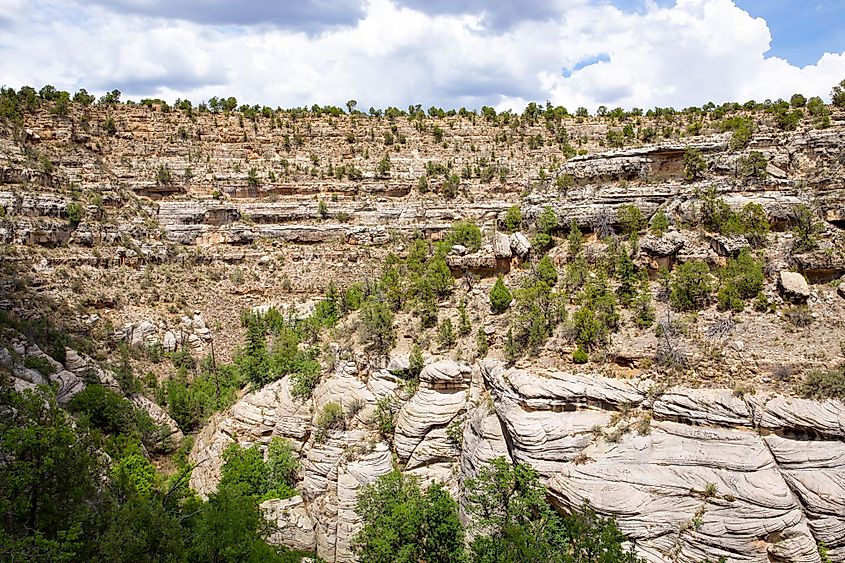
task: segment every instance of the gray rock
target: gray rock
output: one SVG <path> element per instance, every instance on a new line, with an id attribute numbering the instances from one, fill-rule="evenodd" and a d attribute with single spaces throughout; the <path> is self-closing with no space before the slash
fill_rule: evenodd
<path id="1" fill-rule="evenodd" d="M 303 551 L 315 551 L 317 542 L 314 523 L 307 511 L 302 497 L 298 495 L 287 499 L 270 499 L 262 502 L 259 506 L 265 518 L 274 525 L 274 530 L 267 540 L 272 545 L 284 546 Z"/>
<path id="2" fill-rule="evenodd" d="M 467 383 L 471 368 L 465 364 L 460 364 L 452 360 L 444 359 L 429 364 L 425 366 L 420 374 L 420 381 L 425 384 L 431 387 L 463 386 Z"/>
<path id="3" fill-rule="evenodd" d="M 511 242 L 510 238 L 506 233 L 496 232 L 493 237 L 493 251 L 496 258 L 512 258 Z"/>
<path id="4" fill-rule="evenodd" d="M 716 235 L 711 238 L 711 247 L 715 252 L 721 256 L 730 257 L 736 257 L 744 248 L 751 248 L 745 236 L 741 235 Z"/>
<path id="5" fill-rule="evenodd" d="M 675 254 L 684 247 L 685 240 L 675 232 L 670 232 L 659 237 L 652 235 L 646 235 L 640 239 L 640 248 L 647 253 L 653 256 L 658 257 L 670 256 Z"/>
<path id="6" fill-rule="evenodd" d="M 528 239 L 521 233 L 515 233 L 510 236 L 510 246 L 513 254 L 521 258 L 527 257 L 531 250 L 531 245 Z"/>

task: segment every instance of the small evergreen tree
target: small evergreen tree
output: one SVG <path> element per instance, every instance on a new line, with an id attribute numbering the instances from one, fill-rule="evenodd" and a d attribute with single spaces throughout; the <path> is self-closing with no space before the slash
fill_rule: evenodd
<path id="1" fill-rule="evenodd" d="M 518 231 L 521 226 L 523 218 L 521 210 L 519 206 L 511 206 L 507 211 L 503 220 L 503 226 L 506 231 L 511 233 Z"/>
<path id="2" fill-rule="evenodd" d="M 707 169 L 707 164 L 700 150 L 696 148 L 689 147 L 685 150 L 684 157 L 684 173 L 687 181 L 692 182 L 701 178 L 703 174 Z"/>
<path id="3" fill-rule="evenodd" d="M 583 248 L 583 236 L 575 219 L 572 219 L 570 225 L 570 229 L 568 237 L 569 249 L 569 256 L 573 257 L 579 254 Z"/>
<path id="4" fill-rule="evenodd" d="M 456 344 L 456 338 L 451 320 L 447 316 L 440 324 L 438 328 L 438 341 L 442 349 L 451 349 Z"/>
<path id="5" fill-rule="evenodd" d="M 548 255 L 545 255 L 539 262 L 536 269 L 536 276 L 550 287 L 554 287 L 558 280 L 558 272 Z"/>
<path id="6" fill-rule="evenodd" d="M 488 338 L 483 326 L 480 326 L 476 334 L 476 346 L 478 353 L 479 357 L 485 357 L 489 349 L 489 343 Z"/>
<path id="7" fill-rule="evenodd" d="M 663 209 L 661 207 L 657 212 L 652 218 L 651 229 L 652 233 L 656 236 L 662 236 L 667 231 L 669 227 L 669 223 L 668 218 Z"/>
<path id="8" fill-rule="evenodd" d="M 381 300 L 371 297 L 366 301 L 361 310 L 362 328 L 362 338 L 370 347 L 375 354 L 383 356 L 392 349 L 396 341 L 396 331 L 393 325 L 393 313 L 388 305 Z"/>
<path id="9" fill-rule="evenodd" d="M 680 265 L 676 270 L 671 282 L 670 302 L 675 309 L 682 311 L 697 311 L 702 309 L 707 305 L 713 288 L 709 269 L 706 263 L 701 260 L 694 260 Z"/>
<path id="10" fill-rule="evenodd" d="M 639 282 L 636 272 L 635 266 L 624 245 L 620 247 L 616 270 L 616 274 L 619 281 L 619 285 L 617 289 L 617 294 L 622 305 L 629 305 L 636 295 Z"/>
<path id="11" fill-rule="evenodd" d="M 490 301 L 494 313 L 499 314 L 505 311 L 509 307 L 513 297 L 510 291 L 504 283 L 502 276 L 499 276 L 492 288 L 490 294 Z"/>
<path id="12" fill-rule="evenodd" d="M 472 329 L 467 310 L 466 302 L 462 300 L 459 304 L 458 309 L 459 317 L 459 321 L 458 332 L 461 336 L 465 336 L 469 335 Z"/>

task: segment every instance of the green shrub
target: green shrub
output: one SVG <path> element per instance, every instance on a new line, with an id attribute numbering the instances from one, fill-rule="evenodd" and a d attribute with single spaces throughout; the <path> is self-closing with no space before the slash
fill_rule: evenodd
<path id="1" fill-rule="evenodd" d="M 749 243 L 756 248 L 764 245 L 770 229 L 770 225 L 764 209 L 760 204 L 753 202 L 749 202 L 742 209 L 740 215 L 740 220 L 744 234 Z"/>
<path id="2" fill-rule="evenodd" d="M 303 398 L 310 398 L 320 379 L 320 374 L 318 369 L 313 369 L 309 370 L 300 370 L 290 375 L 292 384 L 290 390 L 292 396 Z"/>
<path id="3" fill-rule="evenodd" d="M 627 250 L 623 247 L 618 250 L 618 259 L 616 263 L 616 276 L 620 282 L 617 288 L 617 294 L 621 303 L 626 306 L 630 304 L 636 296 L 639 284 L 639 280 L 635 266 Z"/>
<path id="4" fill-rule="evenodd" d="M 721 285 L 717 293 L 717 301 L 719 310 L 725 311 L 729 310 L 737 312 L 744 310 L 744 301 L 740 296 L 735 286 L 734 286 L 729 282 Z"/>
<path id="5" fill-rule="evenodd" d="M 38 371 L 42 376 L 48 377 L 55 373 L 56 369 L 46 357 L 29 355 L 24 358 L 24 367 Z"/>
<path id="6" fill-rule="evenodd" d="M 794 225 L 792 230 L 794 237 L 792 248 L 792 253 L 799 253 L 811 251 L 818 247 L 817 235 L 822 231 L 822 226 L 816 219 L 815 214 L 811 208 L 801 203 L 794 211 Z"/>
<path id="7" fill-rule="evenodd" d="M 589 356 L 587 352 L 579 345 L 573 352 L 572 359 L 575 364 L 586 364 L 589 360 Z"/>
<path id="8" fill-rule="evenodd" d="M 841 369 L 822 371 L 816 370 L 807 374 L 804 380 L 802 388 L 802 393 L 805 397 L 819 400 L 830 399 L 836 399 L 845 400 L 845 372 Z"/>
<path id="9" fill-rule="evenodd" d="M 713 289 L 709 269 L 706 263 L 700 260 L 694 260 L 680 265 L 676 270 L 671 282 L 670 302 L 675 309 L 682 311 L 697 311 L 704 308 L 708 303 Z"/>
<path id="10" fill-rule="evenodd" d="M 807 100 L 805 96 L 799 93 L 791 95 L 790 102 L 790 106 L 796 108 L 802 108 L 806 106 Z"/>
<path id="11" fill-rule="evenodd" d="M 440 324 L 438 328 L 438 342 L 442 349 L 451 349 L 456 344 L 456 338 L 451 319 L 445 318 Z"/>
<path id="12" fill-rule="evenodd" d="M 131 454 L 117 460 L 112 467 L 110 471 L 111 480 L 127 482 L 139 495 L 147 496 L 154 492 L 156 479 L 156 470 L 152 463 L 145 457 L 139 454 Z"/>
<path id="13" fill-rule="evenodd" d="M 586 261 L 583 256 L 578 256 L 573 261 L 568 264 L 564 284 L 566 288 L 569 292 L 575 292 L 581 289 L 587 281 L 589 273 L 589 269 Z"/>
<path id="14" fill-rule="evenodd" d="M 342 293 L 340 307 L 343 314 L 360 309 L 361 306 L 364 299 L 364 288 L 362 283 L 353 283 Z"/>
<path id="15" fill-rule="evenodd" d="M 648 328 L 654 323 L 655 317 L 655 310 L 652 304 L 652 297 L 649 282 L 649 278 L 647 272 L 643 271 L 641 274 L 639 290 L 634 302 L 634 313 L 635 311 L 634 321 L 635 325 L 641 328 Z"/>
<path id="16" fill-rule="evenodd" d="M 504 283 L 502 276 L 499 276 L 492 288 L 490 294 L 490 301 L 494 313 L 499 314 L 505 311 L 510 305 L 513 299 L 513 297 L 510 291 Z"/>
<path id="17" fill-rule="evenodd" d="M 558 218 L 552 207 L 546 206 L 537 218 L 536 225 L 537 231 L 551 236 L 553 235 L 558 226 Z"/>
<path id="18" fill-rule="evenodd" d="M 250 187 L 255 187 L 259 185 L 259 179 L 257 174 L 257 170 L 254 168 L 250 168 L 248 172 L 247 182 Z"/>
<path id="19" fill-rule="evenodd" d="M 393 325 L 394 316 L 389 306 L 381 300 L 371 297 L 364 304 L 361 309 L 361 335 L 363 340 L 375 354 L 382 356 L 388 353 L 396 343 L 396 331 Z"/>
<path id="20" fill-rule="evenodd" d="M 195 365 L 195 361 L 189 350 L 183 348 L 175 352 L 170 352 L 170 359 L 173 365 L 177 370 L 180 368 L 184 368 L 189 371 L 194 369 Z"/>
<path id="21" fill-rule="evenodd" d="M 750 117 L 736 116 L 721 121 L 720 128 L 724 131 L 733 131 L 729 145 L 732 150 L 737 150 L 745 148 L 749 144 L 755 128 L 753 120 Z"/>
<path id="22" fill-rule="evenodd" d="M 571 219 L 570 228 L 568 236 L 569 252 L 569 256 L 573 257 L 580 253 L 583 248 L 583 236 L 575 219 Z"/>
<path id="23" fill-rule="evenodd" d="M 515 338 L 516 345 L 521 351 L 527 348 L 532 353 L 538 353 L 542 346 L 551 335 L 555 328 L 565 317 L 564 303 L 561 295 L 553 292 L 547 283 L 537 278 L 526 278 L 519 289 L 514 292 L 516 307 L 516 314 L 513 327 L 516 329 Z"/>
<path id="24" fill-rule="evenodd" d="M 684 174 L 687 181 L 692 182 L 701 178 L 707 169 L 707 163 L 699 149 L 690 147 L 686 147 L 684 154 Z"/>
<path id="25" fill-rule="evenodd" d="M 489 349 L 489 343 L 488 338 L 483 326 L 480 326 L 476 334 L 476 346 L 478 353 L 479 357 L 485 357 Z"/>
<path id="26" fill-rule="evenodd" d="M 728 310 L 741 311 L 744 307 L 744 300 L 754 298 L 762 291 L 764 280 L 762 264 L 755 260 L 747 249 L 743 249 L 736 259 L 728 259 L 726 266 L 720 272 L 720 286 L 717 296 L 720 310 Z"/>
<path id="27" fill-rule="evenodd" d="M 377 166 L 376 173 L 376 178 L 384 178 L 388 176 L 391 168 L 391 162 L 388 154 L 386 152 L 384 156 L 380 161 Z"/>
<path id="28" fill-rule="evenodd" d="M 65 210 L 65 214 L 70 224 L 75 229 L 81 222 L 84 214 L 83 207 L 77 202 L 72 201 L 68 203 Z"/>
<path id="29" fill-rule="evenodd" d="M 545 255 L 539 262 L 536 269 L 536 274 L 538 278 L 550 287 L 554 287 L 558 280 L 558 272 L 548 255 Z"/>
<path id="30" fill-rule="evenodd" d="M 164 381 L 157 391 L 157 402 L 167 408 L 169 414 L 183 431 L 188 432 L 198 429 L 212 413 L 226 408 L 235 402 L 244 383 L 243 374 L 233 365 L 213 365 L 209 359 L 203 362 L 199 375 L 195 375 L 188 383 L 186 371 L 182 368 L 173 376 Z"/>
<path id="31" fill-rule="evenodd" d="M 745 178 L 754 178 L 763 179 L 767 177 L 768 173 L 766 169 L 768 165 L 768 160 L 760 151 L 753 151 L 748 155 L 737 159 L 737 176 Z"/>
<path id="32" fill-rule="evenodd" d="M 638 233 L 646 227 L 647 222 L 639 208 L 630 204 L 621 206 L 617 210 L 617 220 L 621 226 L 623 234 L 630 237 Z"/>
<path id="33" fill-rule="evenodd" d="M 409 357 L 409 366 L 408 373 L 409 377 L 413 379 L 418 378 L 424 366 L 424 359 L 422 355 L 422 351 L 419 345 L 415 343 L 412 347 Z"/>
<path id="34" fill-rule="evenodd" d="M 462 220 L 453 224 L 452 229 L 447 238 L 449 245 L 461 245 L 467 248 L 468 251 L 475 252 L 479 250 L 482 240 L 482 233 L 478 226 L 470 220 Z"/>
<path id="35" fill-rule="evenodd" d="M 172 181 L 172 172 L 169 167 L 163 164 L 160 164 L 157 169 L 155 178 L 157 184 L 162 185 L 169 185 Z"/>
<path id="36" fill-rule="evenodd" d="M 547 562 L 558 561 L 636 563 L 641 561 L 626 543 L 614 520 L 599 516 L 588 504 L 563 516 L 547 501 L 548 493 L 540 483 L 540 478 L 535 470 L 528 465 L 514 464 L 499 456 L 480 469 L 476 478 L 466 479 L 466 510 L 475 526 L 476 533 L 470 545 L 471 560 L 477 562 Z M 457 561 L 457 558 L 443 559 L 437 561 Z"/>
<path id="37" fill-rule="evenodd" d="M 767 296 L 762 291 L 757 294 L 754 303 L 754 309 L 759 312 L 765 313 L 770 312 L 774 312 L 773 304 L 771 304 Z"/>
<path id="38" fill-rule="evenodd" d="M 651 229 L 652 233 L 656 236 L 661 236 L 667 231 L 669 227 L 669 223 L 668 218 L 665 213 L 661 207 L 653 217 L 651 223 Z"/>
<path id="39" fill-rule="evenodd" d="M 295 495 L 294 486 L 299 465 L 294 454 L 293 446 L 288 440 L 274 437 L 269 444 L 266 463 L 258 443 L 245 449 L 236 443 L 230 444 L 223 453 L 224 464 L 221 469 L 221 478 L 218 488 L 222 490 L 228 490 L 253 497 L 259 502 L 271 498 L 289 498 Z"/>
<path id="40" fill-rule="evenodd" d="M 458 306 L 459 321 L 458 326 L 458 333 L 462 336 L 466 336 L 471 333 L 472 327 L 467 310 L 466 302 L 463 299 Z"/>
<path id="41" fill-rule="evenodd" d="M 389 442 L 393 440 L 394 435 L 397 411 L 397 407 L 394 401 L 391 397 L 383 397 L 377 401 L 376 410 L 374 416 L 374 420 L 378 431 L 382 438 Z"/>
<path id="42" fill-rule="evenodd" d="M 327 433 L 332 430 L 342 430 L 345 426 L 345 420 L 342 406 L 336 402 L 331 402 L 324 405 L 318 416 L 316 421 L 317 429 L 317 438 L 319 442 L 325 440 Z"/>
<path id="43" fill-rule="evenodd" d="M 67 408 L 74 414 L 84 415 L 90 425 L 108 434 L 124 434 L 132 432 L 136 427 L 136 417 L 132 403 L 115 392 L 99 384 L 90 384 L 72 398 Z"/>
<path id="44" fill-rule="evenodd" d="M 520 230 L 523 218 L 521 210 L 519 206 L 511 206 L 507 211 L 503 220 L 503 227 L 505 231 L 512 233 Z"/>
<path id="45" fill-rule="evenodd" d="M 831 93 L 831 99 L 833 106 L 841 108 L 845 108 L 845 80 L 842 80 L 838 85 L 833 86 Z"/>
<path id="46" fill-rule="evenodd" d="M 451 174 L 443 184 L 441 187 L 441 192 L 444 197 L 448 199 L 452 199 L 456 197 L 458 193 L 458 189 L 460 186 L 460 177 L 456 174 Z"/>
<path id="47" fill-rule="evenodd" d="M 418 178 L 417 185 L 417 189 L 422 195 L 430 191 L 430 185 L 429 180 L 427 175 L 423 174 Z"/>
<path id="48" fill-rule="evenodd" d="M 774 112 L 774 119 L 777 126 L 785 131 L 794 131 L 803 116 L 803 111 L 799 109 L 789 111 L 787 107 L 780 106 L 776 108 Z"/>
<path id="49" fill-rule="evenodd" d="M 605 277 L 603 273 L 587 283 L 578 296 L 577 301 L 580 307 L 572 317 L 572 330 L 575 340 L 579 346 L 587 350 L 606 344 L 611 330 L 615 329 L 618 325 L 619 317 L 615 295 L 609 288 Z"/>
<path id="50" fill-rule="evenodd" d="M 374 563 L 416 563 L 421 561 L 440 562 L 464 562 L 464 532 L 458 514 L 458 506 L 445 488 L 438 484 L 422 489 L 418 478 L 395 470 L 361 489 L 357 497 L 356 510 L 364 524 L 353 540 L 353 551 L 359 560 Z"/>

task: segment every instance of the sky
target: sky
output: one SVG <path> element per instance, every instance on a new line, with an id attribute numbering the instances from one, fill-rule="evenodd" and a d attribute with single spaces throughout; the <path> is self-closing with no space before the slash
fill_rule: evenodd
<path id="1" fill-rule="evenodd" d="M 361 109 L 411 105 L 521 110 L 529 101 L 595 110 L 598 105 L 644 108 L 786 98 L 797 92 L 828 99 L 831 87 L 845 78 L 845 0 L 175 0 L 0 0 L 0 84 L 12 87 L 49 84 L 72 92 L 81 87 L 98 94 L 118 88 L 126 100 L 156 97 L 171 101 L 185 97 L 196 103 L 209 98 L 234 96 L 242 103 L 289 107 L 317 104 L 342 106 L 353 98 Z"/>

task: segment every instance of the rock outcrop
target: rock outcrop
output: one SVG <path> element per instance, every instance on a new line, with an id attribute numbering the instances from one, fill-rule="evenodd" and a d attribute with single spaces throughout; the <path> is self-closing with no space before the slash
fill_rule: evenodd
<path id="1" fill-rule="evenodd" d="M 430 362 L 421 373 L 419 389 L 407 401 L 389 392 L 400 404 L 392 448 L 405 472 L 422 476 L 424 482 L 441 481 L 461 499 L 463 482 L 496 456 L 535 466 L 549 490 L 552 501 L 564 511 L 579 507 L 587 500 L 601 514 L 614 516 L 641 556 L 654 563 L 696 562 L 723 557 L 728 561 L 771 562 L 819 562 L 818 542 L 826 544 L 831 561 L 845 561 L 845 405 L 837 401 L 817 401 L 772 395 L 738 396 L 729 390 L 674 387 L 661 392 L 651 381 L 606 378 L 585 374 L 505 368 L 495 361 L 483 361 L 472 368 L 450 360 Z M 353 507 L 357 489 L 392 469 L 391 449 L 375 428 L 372 414 L 354 417 L 345 430 L 332 431 L 322 442 L 313 439 L 314 419 L 290 416 L 284 379 L 242 400 L 208 426 L 220 442 L 263 443 L 273 435 L 286 435 L 295 442 L 302 455 L 301 497 L 261 505 L 278 525 L 272 541 L 300 548 L 315 545 L 319 555 L 329 560 L 352 561 L 351 541 L 360 524 Z M 373 383 L 382 371 L 362 376 L 341 368 L 315 392 L 314 406 L 341 400 L 347 409 L 353 395 L 372 407 L 376 400 Z M 208 440 L 208 428 L 197 442 L 191 458 L 219 466 L 220 447 Z M 194 473 L 191 484 L 206 493 L 214 489 L 215 477 L 201 465 Z M 299 413 L 308 413 L 306 404 L 298 404 Z M 294 433 L 292 421 L 303 425 Z"/>

